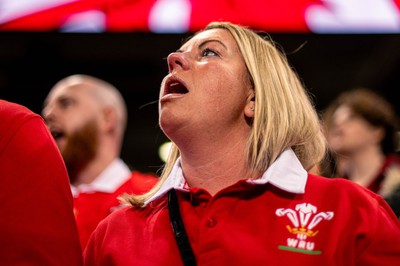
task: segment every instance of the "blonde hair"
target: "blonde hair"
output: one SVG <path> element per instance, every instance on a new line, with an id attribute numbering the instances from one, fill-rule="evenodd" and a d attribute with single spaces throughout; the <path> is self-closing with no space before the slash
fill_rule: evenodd
<path id="1" fill-rule="evenodd" d="M 326 143 L 317 113 L 297 75 L 290 66 L 284 54 L 277 48 L 272 40 L 261 37 L 258 33 L 244 27 L 227 22 L 212 22 L 203 31 L 214 29 L 223 29 L 229 31 L 235 40 L 244 59 L 250 81 L 254 87 L 255 97 L 255 112 L 252 124 L 252 131 L 247 144 L 247 155 L 249 168 L 260 173 L 264 172 L 277 158 L 285 149 L 292 148 L 305 169 L 309 169 L 316 164 L 323 158 L 326 151 Z M 170 173 L 179 155 L 178 147 L 173 144 L 167 161 L 164 167 L 159 183 L 149 192 L 141 196 L 124 197 L 126 201 L 133 205 L 142 206 L 144 201 L 156 193 Z"/>

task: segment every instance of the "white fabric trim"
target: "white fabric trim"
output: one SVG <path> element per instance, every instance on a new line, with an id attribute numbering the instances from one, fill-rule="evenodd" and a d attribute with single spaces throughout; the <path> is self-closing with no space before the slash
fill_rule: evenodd
<path id="1" fill-rule="evenodd" d="M 269 182 L 273 185 L 288 192 L 300 194 L 304 193 L 308 175 L 306 170 L 303 167 L 292 149 L 286 149 L 265 172 L 260 179 L 250 179 L 246 182 L 257 185 L 264 184 Z M 159 190 L 149 199 L 144 203 L 145 205 L 161 197 L 173 188 L 177 190 L 186 191 L 190 191 L 185 186 L 186 182 L 182 170 L 180 162 L 180 158 L 178 158 L 170 174 Z"/>
<path id="2" fill-rule="evenodd" d="M 131 175 L 131 171 L 127 165 L 119 158 L 117 158 L 109 165 L 107 167 L 92 183 L 88 184 L 82 184 L 78 186 L 71 186 L 72 193 L 74 197 L 78 196 L 81 193 L 93 193 L 97 192 L 112 193 L 116 191 L 119 187 L 129 179 Z"/>

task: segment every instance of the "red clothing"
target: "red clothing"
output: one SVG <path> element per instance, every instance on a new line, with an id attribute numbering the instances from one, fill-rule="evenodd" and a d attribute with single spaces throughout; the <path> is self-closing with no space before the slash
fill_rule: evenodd
<path id="1" fill-rule="evenodd" d="M 82 265 L 82 254 L 79 242 L 77 229 L 73 214 L 73 205 L 68 176 L 60 153 L 41 117 L 22 106 L 5 101 L 0 100 L 0 211 L 1 215 L 0 222 L 0 265 L 36 265 L 45 266 Z"/>
<path id="2" fill-rule="evenodd" d="M 181 215 L 198 265 L 329 265 L 400 265 L 400 224 L 387 204 L 381 197 L 350 181 L 343 179 L 330 179 L 296 171 L 297 165 L 285 163 L 285 165 L 272 165 L 266 172 L 264 180 L 256 181 L 243 180 L 222 190 L 212 197 L 203 189 L 191 188 L 185 194 L 185 185 L 182 179 L 182 170 L 174 168 L 162 187 L 158 196 L 152 198 L 144 208 L 127 207 L 114 213 L 101 222 L 93 234 L 84 253 L 84 262 L 85 266 L 96 265 L 183 265 L 170 223 L 165 191 L 174 187 L 178 192 Z"/>
<path id="3" fill-rule="evenodd" d="M 100 221 L 114 211 L 120 208 L 120 202 L 117 198 L 125 193 L 132 194 L 142 194 L 146 192 L 157 182 L 157 178 L 153 175 L 140 173 L 135 171 L 131 173 L 130 178 L 115 190 L 112 192 L 108 192 L 92 191 L 81 193 L 74 198 L 74 210 L 79 232 L 81 244 L 84 249 L 91 234 L 97 226 Z"/>
<path id="4" fill-rule="evenodd" d="M 386 157 L 384 163 L 381 168 L 380 171 L 375 178 L 375 179 L 366 187 L 372 191 L 381 195 L 380 191 L 382 187 L 382 185 L 387 177 L 390 170 L 391 169 L 395 167 L 400 169 L 400 158 L 397 156 L 399 155 L 391 154 L 387 156 Z M 398 181 L 397 184 L 399 183 Z"/>

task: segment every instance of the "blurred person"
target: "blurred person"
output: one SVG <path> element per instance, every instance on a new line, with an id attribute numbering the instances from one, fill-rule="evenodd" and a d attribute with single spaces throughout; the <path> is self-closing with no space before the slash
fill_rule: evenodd
<path id="1" fill-rule="evenodd" d="M 68 171 L 74 199 L 74 209 L 82 247 L 84 248 L 90 235 L 100 221 L 109 214 L 120 207 L 120 201 L 116 198 L 124 193 L 140 194 L 148 191 L 157 181 L 156 176 L 151 173 L 142 173 L 130 170 L 120 157 L 120 153 L 127 121 L 127 112 L 124 100 L 118 90 L 107 82 L 88 75 L 73 75 L 65 78 L 56 83 L 49 93 L 44 103 L 43 116 L 62 154 Z"/>
<path id="2" fill-rule="evenodd" d="M 342 93 L 326 108 L 324 116 L 328 144 L 330 151 L 331 161 L 333 163 L 330 176 L 343 177 L 361 185 L 386 198 L 390 198 L 395 191 L 400 188 L 400 158 L 397 152 L 398 148 L 398 119 L 394 107 L 381 95 L 366 88 L 356 88 Z M 390 204 L 397 215 L 400 216 L 400 210 L 392 200 Z"/>
<path id="3" fill-rule="evenodd" d="M 161 84 L 159 104 L 159 124 L 173 144 L 159 183 L 148 194 L 122 197 L 129 205 L 110 215 L 100 223 L 92 235 L 84 254 L 84 265 L 266 265 L 397 265 L 400 261 L 400 224 L 393 212 L 382 198 L 363 187 L 344 179 L 330 179 L 310 174 L 306 171 L 320 161 L 326 150 L 326 143 L 318 116 L 302 84 L 285 57 L 270 39 L 244 27 L 226 22 L 216 22 L 209 25 L 168 56 L 169 72 Z"/>
<path id="4" fill-rule="evenodd" d="M 66 169 L 63 160 L 55 143 L 42 118 L 24 106 L 0 99 L 0 210 L 1 214 L 0 223 L 0 265 L 12 265 L 63 266 L 82 265 L 82 253 L 73 212 L 73 202 Z"/>
<path id="5" fill-rule="evenodd" d="M 400 221 L 400 186 L 396 186 L 398 187 L 392 192 L 389 195 L 385 196 L 385 199 L 389 205 L 394 211 Z"/>

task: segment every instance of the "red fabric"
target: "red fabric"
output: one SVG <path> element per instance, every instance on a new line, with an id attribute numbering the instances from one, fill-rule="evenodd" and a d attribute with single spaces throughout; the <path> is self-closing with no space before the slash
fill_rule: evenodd
<path id="1" fill-rule="evenodd" d="M 374 192 L 379 194 L 380 189 L 381 191 L 382 184 L 387 176 L 387 172 L 393 167 L 395 167 L 400 168 L 400 157 L 395 154 L 391 154 L 387 156 L 386 157 L 385 161 L 381 168 L 379 173 L 377 174 L 375 178 L 367 188 Z"/>
<path id="2" fill-rule="evenodd" d="M 51 265 L 82 265 L 82 256 L 77 229 L 73 214 L 73 203 L 66 169 L 59 151 L 41 117 L 22 106 L 5 101 L 0 100 L 0 209 L 1 216 L 0 221 L 0 265 L 38 265 L 42 266 Z"/>
<path id="3" fill-rule="evenodd" d="M 387 174 L 390 169 L 395 167 L 398 168 L 400 167 L 400 158 L 398 155 L 394 154 L 391 154 L 387 155 L 384 162 L 379 171 L 374 178 L 371 183 L 367 186 L 366 187 L 373 192 L 379 194 L 383 184 L 387 176 Z M 349 176 L 345 175 L 342 177 L 350 180 Z"/>
<path id="4" fill-rule="evenodd" d="M 305 12 L 312 5 L 316 5 L 324 6 L 328 9 L 332 9 L 336 6 L 342 6 L 339 1 L 315 0 L 270 0 L 266 1 L 254 0 L 224 0 L 216 1 L 192 0 L 188 2 L 191 7 L 189 26 L 190 31 L 196 31 L 202 29 L 211 21 L 228 21 L 237 23 L 257 29 L 272 32 L 297 32 L 304 33 L 311 32 L 306 23 Z M 105 30 L 110 32 L 127 31 L 149 31 L 148 24 L 149 15 L 153 6 L 158 1 L 152 0 L 78 0 L 47 8 L 39 3 L 37 7 L 40 11 L 29 10 L 24 14 L 24 9 L 19 10 L 21 13 L 16 17 L 0 23 L 0 30 L 22 30 L 47 31 L 56 30 L 61 26 L 73 15 L 89 11 L 98 11 L 103 13 L 105 17 Z M 393 5 L 396 9 L 395 12 L 400 10 L 400 0 L 393 0 Z M 332 15 L 340 17 L 340 14 L 332 14 Z"/>
<path id="5" fill-rule="evenodd" d="M 320 3 L 320 0 L 271 0 L 267 1 L 251 0 L 244 1 L 242 0 L 209 1 L 199 0 L 192 0 L 191 3 L 192 8 L 190 28 L 193 31 L 202 30 L 210 21 L 228 21 L 241 24 L 245 26 L 251 26 L 256 29 L 263 30 L 270 32 L 310 32 L 305 20 L 305 10 L 312 4 Z"/>
<path id="6" fill-rule="evenodd" d="M 198 265 L 322 265 L 400 265 L 400 224 L 389 207 L 381 197 L 358 185 L 344 179 L 330 179 L 309 175 L 305 194 L 292 194 L 279 189 L 271 185 L 252 185 L 242 181 L 221 191 L 213 197 L 203 190 L 194 189 L 189 193 L 178 192 L 181 212 L 188 236 L 196 257 Z M 98 265 L 183 265 L 171 227 L 165 196 L 149 204 L 145 209 L 126 208 L 112 214 L 101 223 L 93 234 L 84 253 L 85 266 Z M 311 235 L 301 240 L 295 232 L 296 228 L 301 230 L 307 227 L 296 226 L 289 218 L 290 211 L 301 221 L 297 204 L 305 204 L 301 211 L 305 213 L 314 206 L 314 212 L 310 212 L 310 220 L 305 222 L 305 226 L 310 226 L 314 217 L 318 223 L 308 231 Z"/>
<path id="7" fill-rule="evenodd" d="M 74 211 L 80 237 L 81 244 L 84 250 L 84 248 L 91 234 L 101 220 L 120 207 L 120 202 L 117 197 L 125 193 L 134 194 L 142 194 L 152 188 L 157 181 L 157 179 L 154 175 L 141 173 L 134 171 L 136 172 L 132 172 L 131 178 L 122 185 L 113 193 L 96 192 L 90 193 L 82 193 L 74 198 Z"/>

